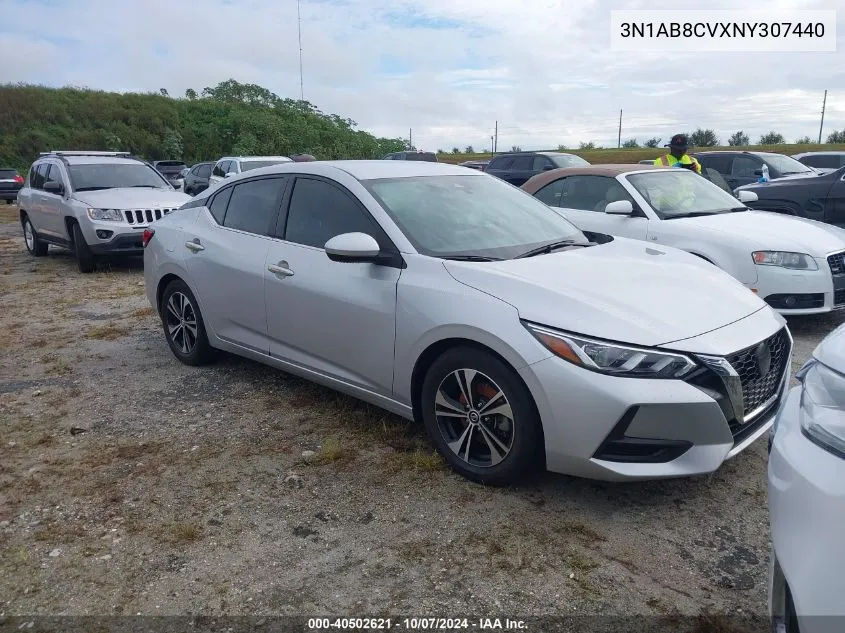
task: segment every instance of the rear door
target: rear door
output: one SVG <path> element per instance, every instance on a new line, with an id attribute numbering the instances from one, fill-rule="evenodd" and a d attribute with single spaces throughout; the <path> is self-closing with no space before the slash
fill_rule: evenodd
<path id="1" fill-rule="evenodd" d="M 184 235 L 185 242 L 178 247 L 184 249 L 185 262 L 201 305 L 206 324 L 217 336 L 225 341 L 265 355 L 269 353 L 264 288 L 265 263 L 283 194 L 288 178 L 281 176 L 252 179 L 223 188 L 212 196 L 207 205 L 199 214 L 195 225 L 185 228 Z"/>
<path id="2" fill-rule="evenodd" d="M 762 169 L 763 161 L 756 156 L 743 154 L 735 156 L 732 163 L 730 175 L 727 179 L 730 186 L 734 188 L 747 184 L 757 182 L 760 177 L 757 172 Z"/>
<path id="3" fill-rule="evenodd" d="M 505 179 L 507 172 L 514 160 L 514 157 L 510 156 L 497 156 L 499 157 L 494 157 L 488 165 L 486 172 L 501 179 Z"/>
<path id="4" fill-rule="evenodd" d="M 47 215 L 47 195 L 43 189 L 49 167 L 49 163 L 45 162 L 41 162 L 32 166 L 29 178 L 29 187 L 25 198 L 21 203 L 36 231 L 37 232 L 50 235 L 54 237 L 60 237 L 50 230 Z"/>
<path id="5" fill-rule="evenodd" d="M 535 155 L 521 155 L 515 157 L 513 162 L 510 168 L 504 177 L 506 181 L 516 186 L 520 186 L 534 175 L 534 165 Z"/>

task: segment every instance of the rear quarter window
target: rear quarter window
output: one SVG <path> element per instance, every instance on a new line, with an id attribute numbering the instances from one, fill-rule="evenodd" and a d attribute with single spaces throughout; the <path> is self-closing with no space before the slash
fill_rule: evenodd
<path id="1" fill-rule="evenodd" d="M 13 169 L 0 169 L 0 179 L 14 179 L 18 174 L 17 170 Z"/>
<path id="2" fill-rule="evenodd" d="M 487 168 L 488 169 L 506 169 L 510 167 L 513 162 L 513 157 L 500 157 L 492 159 Z"/>

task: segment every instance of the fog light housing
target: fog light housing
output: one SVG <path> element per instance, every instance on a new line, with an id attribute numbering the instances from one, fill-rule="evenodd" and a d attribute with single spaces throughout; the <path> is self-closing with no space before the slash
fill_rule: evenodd
<path id="1" fill-rule="evenodd" d="M 113 231 L 107 230 L 98 229 L 97 231 L 96 229 L 96 234 L 99 239 L 109 239 L 113 235 Z"/>

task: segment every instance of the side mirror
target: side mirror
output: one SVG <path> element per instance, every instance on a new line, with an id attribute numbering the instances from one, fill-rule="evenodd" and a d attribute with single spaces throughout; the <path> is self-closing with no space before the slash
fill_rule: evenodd
<path id="1" fill-rule="evenodd" d="M 227 178 L 231 177 L 237 174 L 237 172 L 233 171 L 229 171 L 228 173 L 227 171 L 224 177 Z"/>
<path id="2" fill-rule="evenodd" d="M 330 260 L 337 262 L 350 263 L 362 263 L 373 262 L 380 252 L 380 248 L 376 240 L 370 235 L 359 232 L 352 232 L 335 236 L 326 242 L 325 251 Z"/>
<path id="3" fill-rule="evenodd" d="M 605 208 L 605 213 L 615 215 L 631 215 L 634 211 L 632 203 L 628 200 L 622 200 L 609 203 Z"/>
<path id="4" fill-rule="evenodd" d="M 741 190 L 737 193 L 737 197 L 740 202 L 745 203 L 755 202 L 759 200 L 758 196 L 754 191 Z"/>
<path id="5" fill-rule="evenodd" d="M 763 171 L 762 169 L 758 169 L 753 172 L 755 176 L 761 176 L 763 175 Z"/>
<path id="6" fill-rule="evenodd" d="M 543 166 L 543 171 L 548 171 L 552 170 L 556 168 L 556 166 L 547 164 Z"/>
<path id="7" fill-rule="evenodd" d="M 64 188 L 63 184 L 55 181 L 51 181 L 44 184 L 44 190 L 45 192 L 57 195 L 64 195 Z"/>

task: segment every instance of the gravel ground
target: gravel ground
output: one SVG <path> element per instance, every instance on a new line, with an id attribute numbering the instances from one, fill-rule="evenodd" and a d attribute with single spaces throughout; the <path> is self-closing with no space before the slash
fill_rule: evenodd
<path id="1" fill-rule="evenodd" d="M 701 615 L 752 614 L 763 631 L 769 556 L 765 477 L 766 445 L 762 440 L 708 478 L 615 485 L 546 474 L 511 489 L 490 489 L 468 482 L 448 471 L 419 430 L 382 411 L 246 360 L 225 356 L 212 368 L 185 368 L 172 357 L 145 297 L 140 262 L 116 262 L 94 275 L 80 275 L 70 254 L 54 248 L 46 259 L 27 256 L 14 207 L 0 207 L 0 542 L 0 615 L 222 614 L 341 615 L 412 614 L 434 616 L 470 615 L 655 614 Z M 791 321 L 796 343 L 795 368 L 843 317 L 829 316 Z"/>

